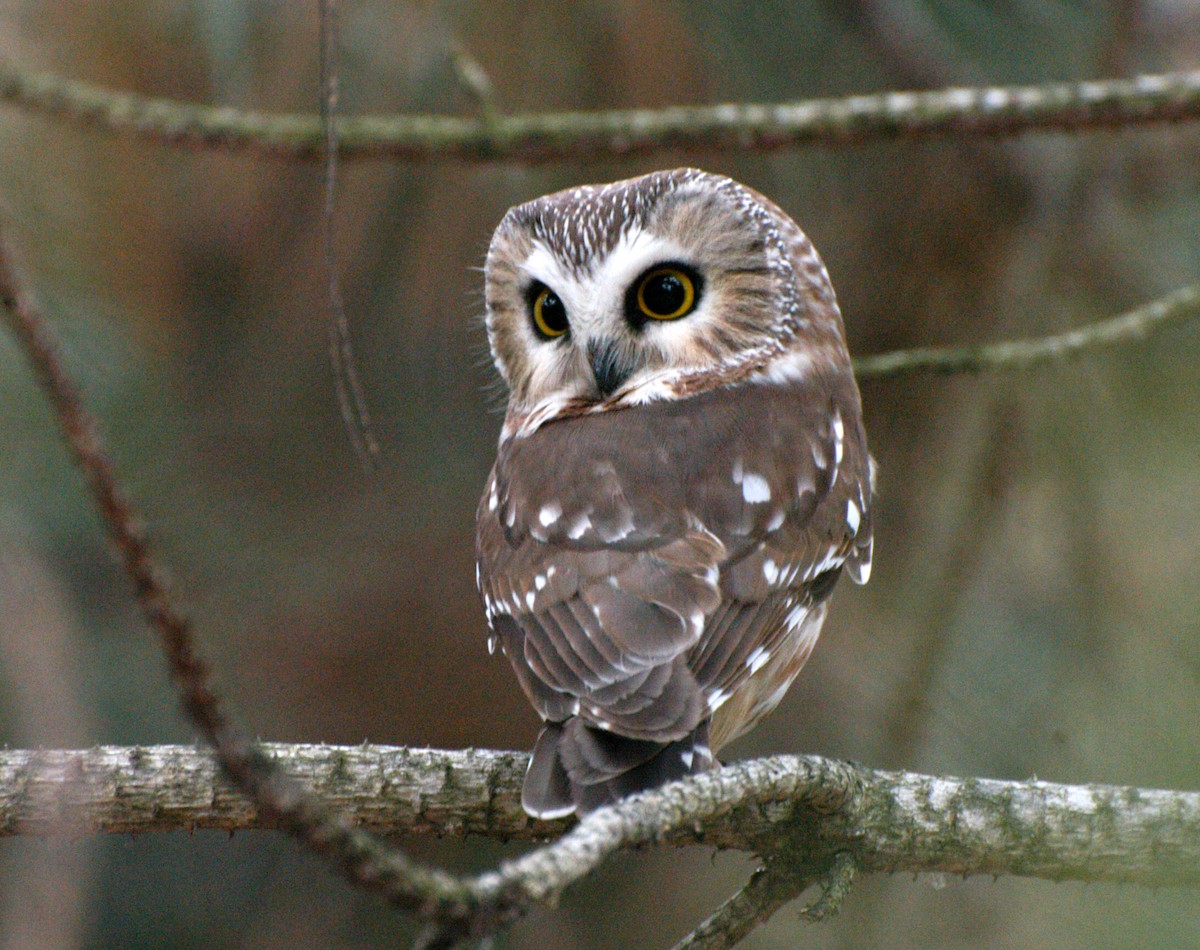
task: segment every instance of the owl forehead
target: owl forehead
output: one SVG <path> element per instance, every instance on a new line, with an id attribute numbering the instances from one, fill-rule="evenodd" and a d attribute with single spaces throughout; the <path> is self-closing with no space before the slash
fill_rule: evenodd
<path id="1" fill-rule="evenodd" d="M 673 223 L 678 228 L 675 237 L 688 244 L 689 233 L 678 233 L 679 224 L 697 238 L 719 218 L 725 231 L 749 224 L 736 201 L 724 193 L 727 187 L 735 185 L 730 180 L 693 169 L 676 169 L 603 185 L 583 185 L 548 195 L 511 209 L 503 232 L 514 238 L 535 242 L 561 263 L 562 270 L 576 278 L 586 276 L 618 251 L 644 248 L 642 234 L 663 236 Z M 679 218 L 684 207 L 693 210 L 685 222 Z"/>
<path id="2" fill-rule="evenodd" d="M 628 241 L 631 232 L 643 232 L 663 195 L 676 183 L 672 175 L 657 174 L 607 185 L 584 185 L 551 194 L 517 207 L 511 213 L 514 224 L 567 268 L 582 274 L 592 268 L 598 259 L 606 257 L 623 241 Z"/>
<path id="3" fill-rule="evenodd" d="M 541 282 L 563 297 L 569 309 L 608 302 L 607 298 L 621 295 L 626 287 L 647 268 L 666 261 L 687 261 L 693 256 L 691 250 L 667 236 L 652 233 L 635 224 L 631 224 L 621 230 L 612 246 L 581 267 L 548 244 L 536 239 L 531 242 L 529 252 L 519 267 L 528 278 Z"/>

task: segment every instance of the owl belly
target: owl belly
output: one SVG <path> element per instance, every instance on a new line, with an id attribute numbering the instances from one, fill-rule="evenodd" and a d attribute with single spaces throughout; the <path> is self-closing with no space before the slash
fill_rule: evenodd
<path id="1" fill-rule="evenodd" d="M 754 728 L 758 722 L 777 706 L 809 658 L 816 643 L 827 612 L 827 601 L 823 601 L 812 608 L 803 621 L 772 652 L 768 660 L 741 683 L 715 712 L 710 725 L 710 743 L 714 752 Z"/>

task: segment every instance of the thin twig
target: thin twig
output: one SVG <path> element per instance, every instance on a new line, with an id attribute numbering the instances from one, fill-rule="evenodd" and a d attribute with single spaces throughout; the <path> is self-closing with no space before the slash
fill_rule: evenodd
<path id="1" fill-rule="evenodd" d="M 711 950 L 733 947 L 773 915 L 776 911 L 799 895 L 810 881 L 798 880 L 777 871 L 770 863 L 754 872 L 747 884 L 717 908 L 714 912 L 674 946 L 672 950 Z"/>
<path id="2" fill-rule="evenodd" d="M 821 895 L 809 905 L 801 910 L 801 916 L 811 922 L 820 922 L 838 914 L 856 878 L 858 869 L 857 861 L 851 853 L 847 851 L 836 854 L 828 872 L 820 879 Z"/>
<path id="3" fill-rule="evenodd" d="M 336 245 L 336 218 L 339 148 L 339 129 L 337 112 L 339 103 L 338 30 L 336 0 L 320 0 L 320 114 L 325 144 L 325 160 L 323 166 L 324 203 L 323 212 L 324 227 L 323 238 L 328 303 L 330 311 L 329 352 L 341 416 L 355 453 L 369 472 L 379 456 L 379 445 L 375 436 L 364 389 L 357 368 L 349 321 L 340 284 Z"/>
<path id="4" fill-rule="evenodd" d="M 500 115 L 495 87 L 483 66 L 471 53 L 469 49 L 459 41 L 455 41 L 451 49 L 451 60 L 456 76 L 478 105 L 482 117 L 490 122 Z"/>
<path id="5" fill-rule="evenodd" d="M 1200 283 L 1180 289 L 1122 315 L 1072 330 L 1039 338 L 953 348 L 918 348 L 856 358 L 854 362 L 855 375 L 861 378 L 896 375 L 909 372 L 928 371 L 941 374 L 974 373 L 996 369 L 1023 369 L 1072 357 L 1092 349 L 1140 340 L 1169 326 L 1200 318 Z"/>
<path id="6" fill-rule="evenodd" d="M 1010 135 L 1028 131 L 1071 131 L 1095 128 L 1123 128 L 1200 118 L 1200 70 L 1118 79 L 1034 86 L 957 88 L 926 92 L 893 92 L 772 104 L 730 104 L 608 111 L 467 117 L 428 115 L 346 117 L 340 124 L 340 153 L 345 160 L 391 157 L 407 160 L 540 161 L 572 157 L 593 158 L 684 150 L 765 150 L 816 144 L 833 145 L 890 139 L 953 135 Z M 323 153 L 321 124 L 317 116 L 253 112 L 166 100 L 107 90 L 51 74 L 0 64 L 0 98 L 31 110 L 108 130 L 191 147 L 254 152 L 296 159 L 318 159 Z"/>

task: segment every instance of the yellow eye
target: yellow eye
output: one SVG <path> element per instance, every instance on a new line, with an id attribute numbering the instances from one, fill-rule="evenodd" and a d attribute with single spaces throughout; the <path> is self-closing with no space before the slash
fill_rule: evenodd
<path id="1" fill-rule="evenodd" d="M 553 291 L 543 286 L 533 299 L 532 306 L 532 318 L 536 330 L 543 338 L 550 339 L 560 337 L 566 333 L 569 328 L 566 309 L 563 303 Z"/>
<path id="2" fill-rule="evenodd" d="M 696 284 L 692 277 L 678 267 L 662 267 L 651 271 L 640 280 L 636 292 L 636 305 L 640 314 L 655 320 L 668 321 L 680 318 L 692 311 L 696 301 Z"/>

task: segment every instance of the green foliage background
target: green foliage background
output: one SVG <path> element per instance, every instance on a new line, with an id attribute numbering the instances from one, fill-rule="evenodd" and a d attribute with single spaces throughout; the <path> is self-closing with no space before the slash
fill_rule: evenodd
<path id="1" fill-rule="evenodd" d="M 473 508 L 492 458 L 500 402 L 481 330 L 480 266 L 491 229 L 508 206 L 553 189 L 687 163 L 732 175 L 775 198 L 821 248 L 839 292 L 854 352 L 1037 335 L 1109 316 L 1200 276 L 1200 133 L 1193 127 L 982 141 L 906 142 L 753 155 L 724 153 L 580 160 L 539 167 L 364 162 L 343 167 L 337 245 L 362 368 L 385 454 L 378 475 L 362 473 L 340 424 L 327 358 L 319 167 L 181 150 L 90 131 L 3 105 L 0 109 L 0 212 L 24 277 L 42 301 L 109 433 L 124 480 L 147 514 L 229 700 L 255 732 L 274 740 L 528 747 L 536 725 L 502 658 L 489 658 L 471 568 Z M 731 752 L 813 751 L 876 765 L 955 774 L 1200 788 L 1200 382 L 1200 331 L 1193 325 L 1140 346 L 1025 375 L 873 381 L 863 387 L 868 429 L 881 469 L 876 575 L 867 589 L 841 589 L 819 650 L 777 714 Z M 1197 3 L 921 0 L 487 2 L 347 2 L 343 5 L 341 83 L 344 112 L 472 112 L 476 107 L 451 67 L 456 43 L 485 65 L 504 111 L 780 100 L 957 83 L 1033 83 L 1195 67 L 1200 50 Z M 42 401 L 9 337 L 0 335 L 0 740 L 16 747 L 191 741 L 161 667 Z M 406 941 L 411 927 L 275 834 L 194 834 L 90 841 L 0 840 L 0 940 L 12 947 L 372 947 Z M 317 5 L 245 0 L 157 0 L 147 3 L 15 0 L 0 8 L 0 57 L 112 88 L 265 111 L 314 111 L 317 81 Z M 864 880 L 834 922 L 807 926 L 785 909 L 747 947 L 1178 947 L 1200 940 L 1196 894 L 1032 881 Z M 499 941 L 514 948 L 662 946 L 672 942 L 746 878 L 746 860 L 699 851 L 630 854 Z M 506 852 L 496 844 L 417 841 L 418 854 L 459 867 L 483 867 Z"/>

